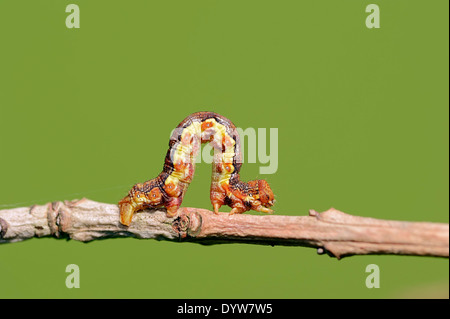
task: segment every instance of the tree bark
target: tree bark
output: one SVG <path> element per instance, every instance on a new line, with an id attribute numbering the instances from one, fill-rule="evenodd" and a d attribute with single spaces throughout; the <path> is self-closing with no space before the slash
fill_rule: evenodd
<path id="1" fill-rule="evenodd" d="M 245 214 L 239 215 L 230 215 L 226 213 L 215 214 L 209 210 L 194 208 L 181 208 L 177 217 L 167 219 L 165 210 L 148 210 L 136 213 L 129 228 L 119 223 L 119 206 L 83 199 L 73 201 L 55 202 L 40 206 L 36 205 L 29 207 L 0 210 L 0 243 L 11 243 L 35 237 L 53 236 L 59 238 L 68 238 L 85 242 L 101 238 L 126 237 L 162 239 L 176 241 L 186 241 L 204 244 L 239 243 L 316 247 L 319 254 L 326 253 L 331 256 L 339 258 L 352 255 L 383 254 L 449 257 L 449 225 L 441 223 L 393 221 L 349 215 L 332 208 L 322 213 L 311 210 L 308 216 L 254 215 Z"/>

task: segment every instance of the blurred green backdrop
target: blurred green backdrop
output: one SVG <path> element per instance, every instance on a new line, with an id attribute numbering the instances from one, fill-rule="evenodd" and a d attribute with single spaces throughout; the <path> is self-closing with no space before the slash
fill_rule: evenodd
<path id="1" fill-rule="evenodd" d="M 321 211 L 334 207 L 351 214 L 399 220 L 449 222 L 448 193 L 448 1 L 376 1 L 381 11 L 381 29 L 368 29 L 365 25 L 367 1 L 232 0 L 123 1 L 0 0 L 0 209 L 85 197 L 102 202 L 117 203 L 133 184 L 155 177 L 161 170 L 171 130 L 190 113 L 202 110 L 216 111 L 243 128 L 279 128 L 278 171 L 272 175 L 259 175 L 260 164 L 243 164 L 242 179 L 267 178 L 277 196 L 276 214 L 305 215 L 311 208 Z M 337 261 L 307 248 L 238 245 L 202 246 L 193 244 L 131 239 L 114 239 L 87 243 L 44 238 L 0 246 L 0 298 L 386 298 L 408 296 L 435 288 L 448 296 L 449 265 L 446 259 L 394 256 L 358 256 Z M 209 208 L 210 165 L 200 163 L 183 205 Z M 81 267 L 81 289 L 67 289 L 65 267 L 73 262 Z M 67 29 L 65 6 L 71 2 L 80 5 L 81 29 Z M 380 267 L 381 288 L 367 289 L 365 267 L 373 262 Z"/>

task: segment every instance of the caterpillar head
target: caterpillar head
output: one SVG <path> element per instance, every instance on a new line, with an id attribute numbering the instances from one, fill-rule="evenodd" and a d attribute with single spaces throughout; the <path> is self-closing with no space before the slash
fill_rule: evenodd
<path id="1" fill-rule="evenodd" d="M 274 195 L 268 183 L 264 180 L 254 180 L 248 182 L 249 190 L 251 192 L 250 196 L 251 196 L 257 200 L 252 203 L 256 207 L 255 208 L 259 205 L 261 205 L 267 208 L 269 208 L 274 205 L 275 200 L 274 199 Z"/>
<path id="2" fill-rule="evenodd" d="M 129 192 L 127 196 L 122 199 L 119 203 L 120 215 L 120 222 L 124 225 L 129 226 L 131 223 L 133 214 L 138 211 L 149 207 L 154 208 L 161 206 L 163 203 L 163 196 L 158 186 L 151 181 L 144 184 L 140 183 L 133 186 L 133 187 Z"/>
<path id="3" fill-rule="evenodd" d="M 258 181 L 259 200 L 260 200 L 262 205 L 268 208 L 269 208 L 274 205 L 275 200 L 274 199 L 274 195 L 268 183 L 264 180 L 258 180 L 257 183 Z"/>

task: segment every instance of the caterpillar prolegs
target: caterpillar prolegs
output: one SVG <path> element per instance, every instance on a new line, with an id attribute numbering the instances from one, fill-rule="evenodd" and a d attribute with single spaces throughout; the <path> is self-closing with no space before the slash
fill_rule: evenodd
<path id="1" fill-rule="evenodd" d="M 125 225 L 130 225 L 134 213 L 145 208 L 153 208 L 166 207 L 168 217 L 174 217 L 181 204 L 186 191 L 193 178 L 195 167 L 195 159 L 200 149 L 202 143 L 210 143 L 214 149 L 214 160 L 212 164 L 212 175 L 210 193 L 210 197 L 214 212 L 218 213 L 221 206 L 226 204 L 232 208 L 230 214 L 241 213 L 252 210 L 268 213 L 274 212 L 269 208 L 274 205 L 274 195 L 268 183 L 264 180 L 254 180 L 247 182 L 241 182 L 239 174 L 242 164 L 242 159 L 239 135 L 233 123 L 228 119 L 216 113 L 210 112 L 198 112 L 190 115 L 181 122 L 174 131 L 169 142 L 169 148 L 166 155 L 163 170 L 157 177 L 144 183 L 139 183 L 133 186 L 126 197 L 119 202 L 120 214 L 120 222 Z"/>

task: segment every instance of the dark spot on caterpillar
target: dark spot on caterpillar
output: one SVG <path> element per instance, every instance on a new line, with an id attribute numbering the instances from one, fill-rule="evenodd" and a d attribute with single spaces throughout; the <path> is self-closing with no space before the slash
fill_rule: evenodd
<path id="1" fill-rule="evenodd" d="M 227 206 L 231 205 L 232 201 L 231 200 L 227 195 L 224 200 L 224 205 L 229 205 Z"/>

